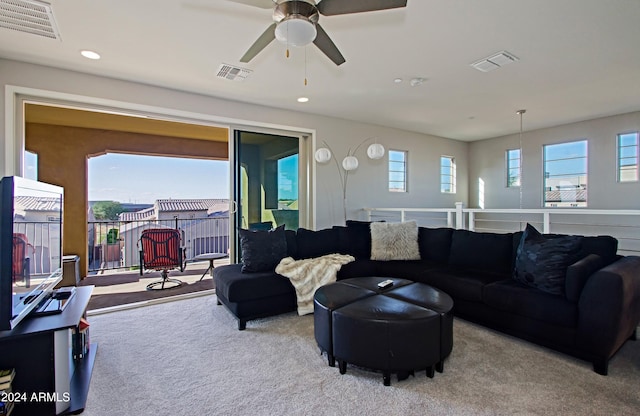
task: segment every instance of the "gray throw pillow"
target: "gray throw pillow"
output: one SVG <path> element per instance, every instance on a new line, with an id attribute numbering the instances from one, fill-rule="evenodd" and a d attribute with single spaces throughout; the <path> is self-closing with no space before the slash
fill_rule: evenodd
<path id="1" fill-rule="evenodd" d="M 270 231 L 261 230 L 250 230 L 240 229 L 239 232 L 242 262 L 241 273 L 257 272 L 273 271 L 281 259 L 287 256 L 287 245 L 284 224 Z"/>
<path id="2" fill-rule="evenodd" d="M 410 221 L 399 223 L 375 222 L 370 224 L 371 234 L 371 260 L 420 260 L 420 255 L 418 241 L 418 229 L 416 221 Z"/>
<path id="3" fill-rule="evenodd" d="M 546 236 L 540 233 L 528 223 L 517 250 L 515 266 L 513 277 L 516 281 L 555 295 L 563 295 L 565 291 L 565 280 L 567 267 L 577 261 L 583 238 L 579 236 L 562 235 Z"/>

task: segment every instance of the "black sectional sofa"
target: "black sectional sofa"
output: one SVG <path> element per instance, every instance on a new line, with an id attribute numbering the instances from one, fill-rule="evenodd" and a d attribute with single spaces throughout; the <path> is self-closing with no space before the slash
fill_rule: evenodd
<path id="1" fill-rule="evenodd" d="M 398 277 L 428 284 L 447 292 L 454 300 L 454 315 L 591 362 L 597 373 L 607 375 L 609 360 L 628 339 L 635 339 L 640 317 L 640 256 L 617 256 L 617 240 L 608 236 L 583 237 L 573 262 L 563 273 L 562 294 L 552 294 L 514 279 L 514 270 L 523 241 L 523 232 L 509 233 L 484 233 L 446 228 L 418 228 L 419 260 L 370 260 L 371 238 L 369 223 L 348 220 L 347 225 L 316 231 L 303 229 L 282 231 L 286 238 L 286 254 L 296 259 L 311 258 L 333 253 L 352 254 L 357 260 L 343 266 L 338 273 L 338 279 L 367 276 Z M 296 295 L 293 287 L 287 278 L 276 273 L 272 268 L 266 271 L 242 272 L 242 264 L 232 264 L 215 268 L 214 275 L 218 304 L 224 304 L 238 320 L 239 329 L 245 329 L 248 320 L 296 310 Z M 550 239 L 562 236 L 544 235 Z"/>

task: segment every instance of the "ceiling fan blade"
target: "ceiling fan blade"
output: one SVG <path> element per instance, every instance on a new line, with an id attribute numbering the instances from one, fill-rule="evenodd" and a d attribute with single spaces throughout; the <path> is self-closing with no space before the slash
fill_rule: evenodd
<path id="1" fill-rule="evenodd" d="M 272 0 L 226 0 L 228 1 L 247 5 L 261 8 L 266 9 L 274 8 L 275 4 L 276 3 Z"/>
<path id="2" fill-rule="evenodd" d="M 322 52 L 338 66 L 345 62 L 345 59 L 328 35 L 320 25 L 316 23 L 317 34 L 315 39 L 313 42 Z"/>
<path id="3" fill-rule="evenodd" d="M 407 0 L 326 0 L 322 0 L 317 4 L 317 8 L 320 13 L 327 16 L 356 13 L 388 9 L 406 7 Z"/>
<path id="4" fill-rule="evenodd" d="M 275 39 L 275 33 L 276 23 L 274 22 L 269 26 L 240 59 L 240 62 L 247 63 L 252 59 Z"/>

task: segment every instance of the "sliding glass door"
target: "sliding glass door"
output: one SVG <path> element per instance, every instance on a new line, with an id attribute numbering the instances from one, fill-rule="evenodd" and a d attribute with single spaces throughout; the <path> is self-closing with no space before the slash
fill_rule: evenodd
<path id="1" fill-rule="evenodd" d="M 305 137 L 288 136 L 236 130 L 233 137 L 232 192 L 235 207 L 234 220 L 235 260 L 239 261 L 237 230 L 242 229 L 256 230 L 273 228 L 284 225 L 286 229 L 296 230 L 300 226 L 306 226 L 307 217 L 305 208 L 307 196 L 306 181 L 306 164 L 301 156 L 301 148 L 304 148 Z"/>

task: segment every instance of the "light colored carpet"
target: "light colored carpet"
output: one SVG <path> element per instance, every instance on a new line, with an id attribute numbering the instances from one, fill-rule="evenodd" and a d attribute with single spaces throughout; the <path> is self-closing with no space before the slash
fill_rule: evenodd
<path id="1" fill-rule="evenodd" d="M 313 315 L 300 317 L 295 313 L 249 322 L 246 331 L 237 331 L 237 324 L 225 307 L 216 305 L 215 295 L 201 297 L 94 316 L 90 317 L 92 341 L 99 345 L 85 416 L 127 415 L 451 415 L 637 415 L 640 410 L 640 342 L 628 342 L 610 363 L 609 376 L 600 376 L 593 372 L 590 364 L 460 320 L 454 322 L 454 350 L 445 364 L 444 372 L 429 380 L 423 371 L 399 383 L 394 375 L 390 388 L 383 386 L 381 374 L 349 367 L 346 375 L 340 375 L 337 368 L 328 367 L 325 356 L 320 356 L 313 336 Z"/>

